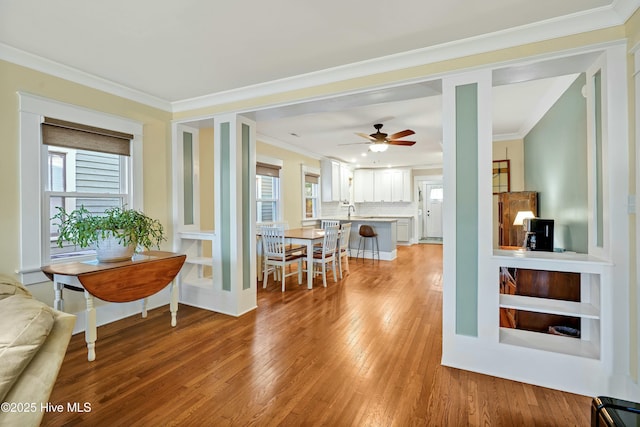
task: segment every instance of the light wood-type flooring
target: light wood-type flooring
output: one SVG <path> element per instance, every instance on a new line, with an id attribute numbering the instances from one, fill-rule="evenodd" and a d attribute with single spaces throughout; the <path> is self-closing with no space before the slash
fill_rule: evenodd
<path id="1" fill-rule="evenodd" d="M 442 245 L 423 244 L 398 248 L 398 258 L 393 262 L 351 259 L 351 273 L 336 284 L 330 277 L 326 289 L 316 277 L 313 291 L 297 284 L 297 276 L 289 277 L 285 294 L 271 279 L 266 290 L 258 282 L 258 309 L 237 319 L 181 304 L 176 328 L 171 328 L 168 306 L 152 310 L 146 319 L 135 316 L 98 328 L 97 361 L 87 363 L 84 334 L 74 335 L 50 400 L 51 404 L 90 403 L 90 412 L 45 413 L 43 426 L 322 426 L 590 426 L 590 398 L 441 366 L 442 270 Z"/>

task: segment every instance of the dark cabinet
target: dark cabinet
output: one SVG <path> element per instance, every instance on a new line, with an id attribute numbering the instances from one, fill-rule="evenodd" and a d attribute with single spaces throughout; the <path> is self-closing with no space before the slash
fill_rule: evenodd
<path id="1" fill-rule="evenodd" d="M 532 211 L 535 216 L 538 216 L 537 192 L 529 191 L 511 192 L 499 193 L 498 198 L 498 215 L 499 237 L 499 246 L 504 246 L 519 247 L 523 246 L 525 236 L 525 232 L 522 226 L 514 226 L 513 223 L 518 211 Z"/>

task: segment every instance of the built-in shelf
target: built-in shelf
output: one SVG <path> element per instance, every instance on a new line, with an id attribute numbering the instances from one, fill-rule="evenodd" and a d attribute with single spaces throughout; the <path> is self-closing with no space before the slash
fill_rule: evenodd
<path id="1" fill-rule="evenodd" d="M 213 257 L 203 257 L 191 256 L 187 256 L 187 258 L 185 262 L 191 264 L 202 265 L 211 266 L 213 261 Z"/>
<path id="2" fill-rule="evenodd" d="M 561 271 L 600 274 L 606 269 L 612 266 L 612 262 L 586 254 L 567 252 L 553 252 L 518 250 L 510 250 L 494 249 L 493 254 L 493 258 L 500 263 L 501 267 L 526 268 L 540 270 Z"/>
<path id="3" fill-rule="evenodd" d="M 500 343 L 556 353 L 561 353 L 573 356 L 585 357 L 593 359 L 599 359 L 600 355 L 599 346 L 590 341 L 577 338 L 564 337 L 556 335 L 509 328 L 500 328 L 499 337 Z"/>
<path id="4" fill-rule="evenodd" d="M 199 230 L 197 231 L 183 231 L 178 233 L 179 237 L 183 239 L 198 240 L 213 240 L 215 235 L 214 230 Z"/>
<path id="5" fill-rule="evenodd" d="M 501 294 L 499 303 L 501 308 L 505 308 L 560 315 L 593 319 L 600 319 L 599 309 L 593 305 L 589 303 L 568 301 L 562 300 L 526 296 Z"/>
<path id="6" fill-rule="evenodd" d="M 204 256 L 203 252 L 212 251 L 212 243 L 206 243 L 213 242 L 215 235 L 214 230 L 190 230 L 188 231 L 182 231 L 177 233 L 178 251 L 187 254 L 185 265 L 179 275 L 180 285 L 185 285 L 208 289 L 211 289 L 213 285 L 213 279 L 211 276 L 211 271 L 214 267 L 214 261 L 212 256 Z"/>

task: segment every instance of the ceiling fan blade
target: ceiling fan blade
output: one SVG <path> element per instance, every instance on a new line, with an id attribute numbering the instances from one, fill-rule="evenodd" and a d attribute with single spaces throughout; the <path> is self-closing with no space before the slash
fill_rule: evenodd
<path id="1" fill-rule="evenodd" d="M 392 145 L 408 146 L 412 146 L 417 142 L 415 141 L 404 141 L 396 140 L 392 140 L 387 142 L 389 143 L 387 144 Z"/>
<path id="2" fill-rule="evenodd" d="M 358 132 L 355 134 L 371 141 L 375 141 L 377 140 L 373 137 L 367 134 Z"/>
<path id="3" fill-rule="evenodd" d="M 411 135 L 415 134 L 416 133 L 412 130 L 407 129 L 393 134 L 388 137 L 389 140 L 393 140 L 405 137 Z"/>

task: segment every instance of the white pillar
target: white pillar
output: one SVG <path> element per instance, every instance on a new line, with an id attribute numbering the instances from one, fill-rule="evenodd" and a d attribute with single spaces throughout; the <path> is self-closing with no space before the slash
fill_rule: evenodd
<path id="1" fill-rule="evenodd" d="M 255 228 L 255 123 L 237 114 L 226 114 L 214 117 L 214 189 L 215 235 L 213 246 L 214 257 L 217 261 L 214 270 L 215 291 L 211 303 L 215 311 L 237 316 L 257 308 L 257 288 L 255 260 L 256 249 Z"/>

